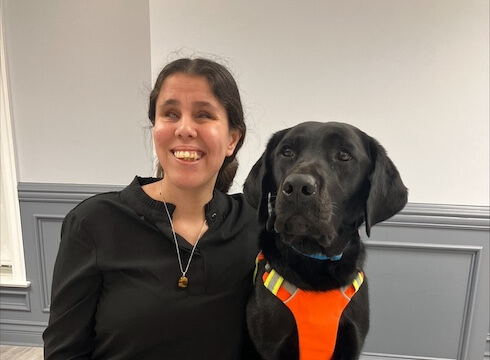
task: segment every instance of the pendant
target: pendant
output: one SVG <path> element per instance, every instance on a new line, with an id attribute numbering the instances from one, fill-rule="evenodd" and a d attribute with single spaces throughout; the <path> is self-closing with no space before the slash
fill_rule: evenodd
<path id="1" fill-rule="evenodd" d="M 186 288 L 187 288 L 188 284 L 188 278 L 185 276 L 181 276 L 178 281 L 178 287 L 183 289 Z"/>

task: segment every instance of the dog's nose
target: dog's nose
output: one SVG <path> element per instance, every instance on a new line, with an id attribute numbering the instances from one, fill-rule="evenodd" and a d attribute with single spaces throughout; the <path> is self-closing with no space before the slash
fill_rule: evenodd
<path id="1" fill-rule="evenodd" d="M 309 196 L 315 194 L 317 189 L 317 184 L 315 179 L 313 176 L 304 174 L 291 174 L 286 178 L 284 182 L 282 191 L 284 195 L 289 196 L 293 195 L 304 196 Z"/>

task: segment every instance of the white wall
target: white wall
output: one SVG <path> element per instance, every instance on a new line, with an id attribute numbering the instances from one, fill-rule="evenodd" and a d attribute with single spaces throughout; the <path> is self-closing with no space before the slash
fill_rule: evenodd
<path id="1" fill-rule="evenodd" d="M 149 19 L 148 1 L 118 0 L 84 1 L 30 0 L 3 0 L 13 119 L 20 182 L 76 183 L 87 184 L 128 184 L 135 174 L 148 175 L 152 173 L 152 160 L 151 143 L 144 135 L 147 131 L 146 107 L 147 97 L 151 85 Z"/>
<path id="2" fill-rule="evenodd" d="M 146 1 L 120 0 L 81 1 L 33 0 L 3 0 L 12 102 L 12 110 L 20 182 L 127 184 L 135 174 L 147 176 L 153 173 L 152 153 L 146 117 L 146 105 L 151 79 L 165 62 L 177 57 L 176 50 L 184 48 L 179 54 L 210 53 L 224 60 L 236 75 L 243 96 L 249 128 L 248 139 L 240 155 L 241 165 L 234 190 L 239 190 L 250 168 L 261 153 L 270 134 L 278 129 L 308 120 L 349 122 L 365 130 L 385 145 L 410 189 L 410 202 L 489 205 L 489 39 L 488 0 L 400 0 L 348 1 L 316 0 L 294 1 L 266 0 L 231 1 L 227 0 L 189 1 L 154 0 Z"/>
<path id="3" fill-rule="evenodd" d="M 318 0 L 294 1 L 272 0 L 225 1 L 221 0 L 195 1 L 174 1 L 150 0 L 151 42 L 153 77 L 165 62 L 178 56 L 199 52 L 219 55 L 235 73 L 242 92 L 250 130 L 249 137 L 240 156 L 241 166 L 234 189 L 239 189 L 248 171 L 260 154 L 271 132 L 308 120 L 348 122 L 359 127 L 376 138 L 386 147 L 410 190 L 410 202 L 480 205 L 489 205 L 489 1 L 447 0 L 404 0 L 346 1 Z"/>

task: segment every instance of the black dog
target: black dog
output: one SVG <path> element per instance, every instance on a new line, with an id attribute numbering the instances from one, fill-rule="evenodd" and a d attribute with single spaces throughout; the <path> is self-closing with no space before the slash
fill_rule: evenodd
<path id="1" fill-rule="evenodd" d="M 369 328 L 369 307 L 367 282 L 363 273 L 365 250 L 359 235 L 359 228 L 364 222 L 368 237 L 372 226 L 393 216 L 403 208 L 407 201 L 407 191 L 395 166 L 377 141 L 353 126 L 341 123 L 307 122 L 278 132 L 272 136 L 263 155 L 253 167 L 245 182 L 244 191 L 248 201 L 257 209 L 263 229 L 259 240 L 263 256 L 258 261 L 256 283 L 247 307 L 247 322 L 251 338 L 263 359 L 358 359 Z M 322 300 L 326 292 L 330 298 Z M 330 315 L 330 309 L 338 315 Z"/>

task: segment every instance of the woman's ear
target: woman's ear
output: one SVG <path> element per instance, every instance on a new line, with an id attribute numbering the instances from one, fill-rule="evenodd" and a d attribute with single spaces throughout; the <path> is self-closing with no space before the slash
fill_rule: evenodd
<path id="1" fill-rule="evenodd" d="M 237 129 L 234 129 L 230 130 L 230 142 L 227 149 L 226 156 L 232 156 L 238 143 L 242 135 L 241 132 Z"/>

